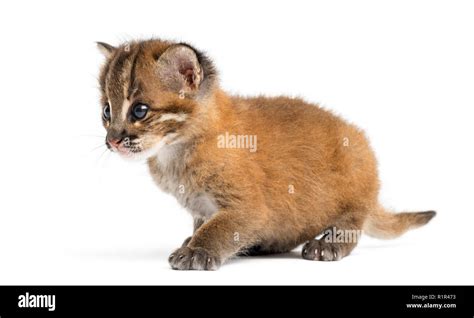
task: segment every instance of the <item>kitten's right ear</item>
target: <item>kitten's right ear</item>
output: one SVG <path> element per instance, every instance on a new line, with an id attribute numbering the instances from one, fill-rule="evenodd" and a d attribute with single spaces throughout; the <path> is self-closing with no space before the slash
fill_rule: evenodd
<path id="1" fill-rule="evenodd" d="M 108 58 L 113 54 L 116 49 L 115 47 L 106 43 L 102 42 L 96 42 L 98 48 L 105 57 Z"/>

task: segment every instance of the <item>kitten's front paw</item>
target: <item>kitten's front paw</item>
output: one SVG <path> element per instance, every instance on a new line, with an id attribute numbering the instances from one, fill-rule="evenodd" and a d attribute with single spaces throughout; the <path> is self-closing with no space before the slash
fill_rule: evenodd
<path id="1" fill-rule="evenodd" d="M 178 249 L 170 255 L 169 260 L 172 269 L 179 270 L 217 270 L 220 266 L 221 262 L 219 258 L 213 256 L 206 250 L 202 248 L 192 248 L 185 246 Z"/>

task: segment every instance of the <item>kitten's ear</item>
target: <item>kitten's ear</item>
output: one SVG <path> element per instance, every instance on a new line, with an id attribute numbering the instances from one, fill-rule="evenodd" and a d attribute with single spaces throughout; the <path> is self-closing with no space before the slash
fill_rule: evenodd
<path id="1" fill-rule="evenodd" d="M 102 42 L 96 42 L 96 44 L 98 48 L 105 57 L 108 58 L 113 54 L 116 49 L 115 47 L 106 43 Z"/>
<path id="2" fill-rule="evenodd" d="M 176 44 L 169 47 L 158 59 L 158 75 L 164 84 L 170 89 L 176 92 L 193 93 L 197 91 L 204 80 L 204 71 L 199 61 L 198 54 L 193 48 L 185 44 Z"/>

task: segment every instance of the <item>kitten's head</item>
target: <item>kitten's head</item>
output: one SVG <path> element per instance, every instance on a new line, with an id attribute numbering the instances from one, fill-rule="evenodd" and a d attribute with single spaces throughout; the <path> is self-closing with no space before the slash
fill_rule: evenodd
<path id="1" fill-rule="evenodd" d="M 216 73 L 212 64 L 205 56 L 187 44 L 166 42 L 157 40 L 132 42 L 116 47 L 100 42 L 96 44 L 107 59 L 100 73 L 100 81 L 102 113 L 103 124 L 107 131 L 106 143 L 109 149 L 118 153 L 125 158 L 136 159 L 146 159 L 156 154 L 165 145 L 182 141 L 196 133 L 196 124 L 206 111 L 206 105 L 212 95 L 216 80 Z"/>

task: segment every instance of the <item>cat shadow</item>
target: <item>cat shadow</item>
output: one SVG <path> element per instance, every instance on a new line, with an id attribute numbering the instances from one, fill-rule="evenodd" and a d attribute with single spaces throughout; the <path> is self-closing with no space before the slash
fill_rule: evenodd
<path id="1" fill-rule="evenodd" d="M 84 259 L 106 261 L 158 261 L 167 260 L 171 251 L 170 249 L 150 248 L 104 248 L 100 249 L 96 249 L 76 251 L 74 253 L 75 256 Z M 289 259 L 301 259 L 301 251 L 297 250 L 285 253 L 251 256 L 236 256 L 225 262 L 231 264 L 240 263 L 238 262 L 250 260 Z"/>
<path id="2" fill-rule="evenodd" d="M 112 260 L 127 261 L 153 261 L 165 259 L 167 260 L 170 253 L 172 253 L 168 249 L 150 248 L 118 248 L 110 249 L 112 248 L 104 249 L 96 249 L 92 250 L 82 251 L 74 254 L 82 258 L 97 260 L 107 260 L 114 261 Z"/>
<path id="3" fill-rule="evenodd" d="M 286 253 L 272 254 L 252 256 L 236 256 L 230 259 L 225 263 L 230 264 L 235 264 L 244 261 L 244 262 L 249 259 L 254 260 L 263 260 L 276 259 L 274 260 L 283 259 L 302 259 L 301 248 L 296 249 Z M 359 249 L 388 249 L 394 246 L 404 245 L 405 244 L 390 242 L 385 242 L 383 243 L 375 243 L 358 246 L 356 248 L 351 254 L 353 256 L 359 254 Z"/>
<path id="4" fill-rule="evenodd" d="M 85 259 L 98 260 L 121 261 L 154 261 L 167 260 L 172 250 L 166 248 L 162 249 L 158 248 L 105 248 L 101 249 L 95 249 L 78 251 L 74 252 L 75 256 Z M 296 249 L 292 251 L 284 253 L 262 255 L 250 256 L 234 256 L 225 263 L 234 264 L 249 260 L 268 260 L 272 259 L 276 260 L 281 259 L 302 259 L 301 250 Z M 367 244 L 358 247 L 358 249 L 386 249 L 394 244 Z"/>
<path id="5" fill-rule="evenodd" d="M 252 256 L 246 255 L 240 256 L 236 256 L 230 259 L 225 263 L 229 264 L 233 264 L 237 263 L 251 259 L 252 260 L 259 260 L 280 259 L 301 259 L 301 251 L 296 250 L 284 253 L 272 254 L 260 255 Z"/>

